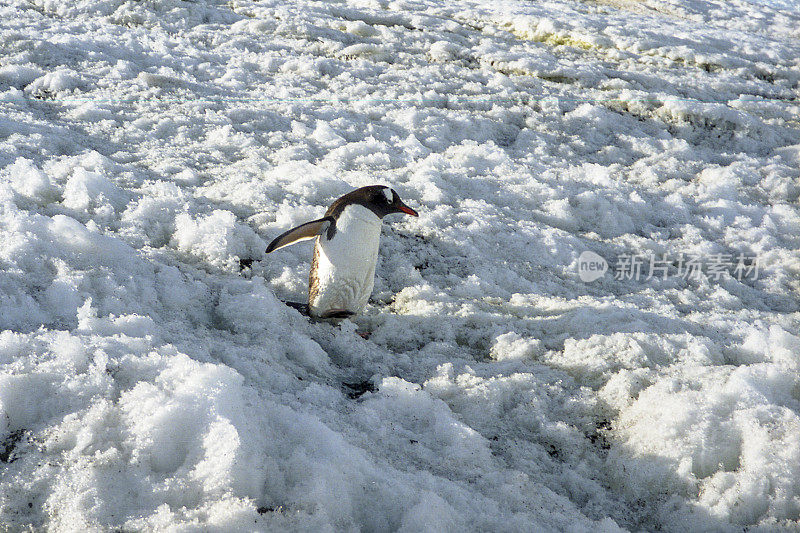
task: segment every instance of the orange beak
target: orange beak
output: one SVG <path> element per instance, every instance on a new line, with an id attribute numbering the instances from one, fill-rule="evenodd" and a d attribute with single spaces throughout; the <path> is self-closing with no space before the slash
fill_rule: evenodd
<path id="1" fill-rule="evenodd" d="M 402 212 L 412 216 L 418 217 L 418 213 L 414 210 L 401 202 L 400 201 L 400 205 L 396 207 Z"/>

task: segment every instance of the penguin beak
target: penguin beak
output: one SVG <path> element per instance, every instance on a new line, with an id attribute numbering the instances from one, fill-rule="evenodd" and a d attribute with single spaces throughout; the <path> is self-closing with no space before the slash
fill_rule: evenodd
<path id="1" fill-rule="evenodd" d="M 412 216 L 418 217 L 418 213 L 414 210 L 403 203 L 399 201 L 399 206 L 398 204 L 397 208 L 399 211 Z"/>

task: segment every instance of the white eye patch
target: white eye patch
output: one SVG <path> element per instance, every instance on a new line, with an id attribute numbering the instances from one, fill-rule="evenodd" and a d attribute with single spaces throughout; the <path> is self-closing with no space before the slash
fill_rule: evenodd
<path id="1" fill-rule="evenodd" d="M 382 191 L 385 197 L 386 197 L 387 203 L 392 203 L 393 201 L 393 190 L 387 187 L 382 189 Z"/>

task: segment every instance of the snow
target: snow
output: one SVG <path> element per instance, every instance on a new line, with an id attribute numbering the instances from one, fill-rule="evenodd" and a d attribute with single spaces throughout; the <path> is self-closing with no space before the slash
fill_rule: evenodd
<path id="1" fill-rule="evenodd" d="M 8 0 L 0 3 L 0 486 L 0 523 L 9 530 L 304 531 L 800 531 L 800 267 L 799 156 L 800 8 L 789 0 L 670 0 L 386 2 L 250 1 Z M 280 300 L 304 301 L 312 246 L 301 244 L 265 256 L 266 244 L 285 230 L 321 216 L 332 201 L 357 186 L 388 184 L 421 216 L 385 218 L 372 301 L 363 315 L 337 325 L 309 321 Z M 671 265 L 668 277 L 614 278 L 621 254 L 759 256 L 758 277 L 684 278 Z M 577 268 L 585 251 L 609 261 L 609 270 L 596 281 L 582 281 Z"/>

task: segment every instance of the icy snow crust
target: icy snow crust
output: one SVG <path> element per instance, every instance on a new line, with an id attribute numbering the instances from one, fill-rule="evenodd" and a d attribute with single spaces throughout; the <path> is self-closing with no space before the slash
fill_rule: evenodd
<path id="1" fill-rule="evenodd" d="M 800 505 L 799 171 L 800 16 L 794 2 L 669 0 L 580 2 L 248 2 L 19 0 L 0 5 L 0 500 L 2 529 L 210 531 L 586 531 L 645 530 L 686 531 L 797 530 Z M 333 200 L 356 186 L 390 183 L 421 217 L 390 217 L 384 226 L 373 302 L 357 323 L 313 324 L 279 301 L 305 299 L 311 243 L 263 256 L 267 241 L 294 225 L 319 217 Z M 576 259 L 586 249 L 611 260 L 621 253 L 759 253 L 762 263 L 758 280 L 617 280 L 579 281 Z M 360 396 L 341 384 L 366 382 L 374 388 Z M 356 327 L 373 332 L 368 341 L 355 334 Z"/>

